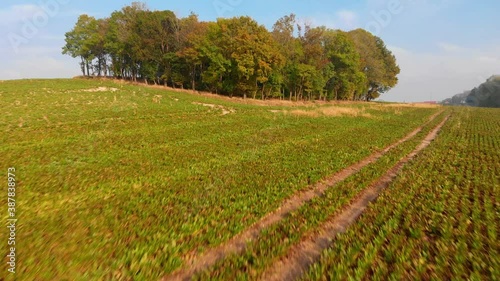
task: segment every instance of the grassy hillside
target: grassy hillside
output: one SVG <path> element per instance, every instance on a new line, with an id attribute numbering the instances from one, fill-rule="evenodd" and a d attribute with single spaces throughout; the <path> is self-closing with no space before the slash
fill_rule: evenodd
<path id="1" fill-rule="evenodd" d="M 5 113 L 0 116 L 2 170 L 5 175 L 10 166 L 16 169 L 17 189 L 16 193 L 18 222 L 16 248 L 18 257 L 16 275 L 19 280 L 90 280 L 97 279 L 154 280 L 180 267 L 186 258 L 227 240 L 275 208 L 290 195 L 398 140 L 428 119 L 438 108 L 358 103 L 334 104 L 302 104 L 295 106 L 277 102 L 269 104 L 226 99 L 111 82 L 112 81 L 72 80 L 25 80 L 0 82 L 0 105 Z M 13 277 L 5 270 L 1 270 L 0 279 Z M 7 231 L 1 231 L 0 241 L 7 241 Z"/>

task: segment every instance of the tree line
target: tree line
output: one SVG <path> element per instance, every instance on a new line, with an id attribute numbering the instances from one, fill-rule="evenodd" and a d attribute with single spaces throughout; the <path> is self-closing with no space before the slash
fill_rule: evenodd
<path id="1" fill-rule="evenodd" d="M 472 90 L 470 92 L 466 99 L 466 103 L 471 106 L 483 107 L 500 108 L 500 76 L 496 75 L 493 75 L 485 82 L 480 85 Z"/>
<path id="2" fill-rule="evenodd" d="M 441 104 L 448 105 L 453 105 L 483 107 L 500 108 L 500 75 L 494 75 L 489 78 L 483 83 L 471 90 L 456 95 L 451 98 L 446 99 L 441 102 Z"/>
<path id="3" fill-rule="evenodd" d="M 284 16 L 275 23 L 271 31 L 250 17 L 220 18 L 213 22 L 203 22 L 194 14 L 179 19 L 172 11 L 150 11 L 143 3 L 135 2 L 101 20 L 87 15 L 81 15 L 73 29 L 65 34 L 65 44 L 62 53 L 79 59 L 83 76 L 107 76 L 175 87 L 209 91 L 223 95 L 258 98 L 278 98 L 294 100 L 372 100 L 396 85 L 400 71 L 395 58 L 381 39 L 362 29 L 358 29 L 347 32 L 299 23 L 295 15 Z"/>

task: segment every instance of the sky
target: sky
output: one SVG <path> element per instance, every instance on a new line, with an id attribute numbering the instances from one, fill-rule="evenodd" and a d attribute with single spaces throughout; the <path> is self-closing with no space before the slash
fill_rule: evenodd
<path id="1" fill-rule="evenodd" d="M 463 0 L 293 0 L 208 0 L 204 1 L 144 0 L 150 10 L 172 10 L 181 18 L 193 12 L 203 21 L 212 21 L 219 17 L 250 16 L 269 29 L 280 17 L 293 13 L 303 22 L 316 26 L 325 26 L 346 31 L 358 28 L 363 28 L 382 38 L 388 47 L 394 54 L 401 69 L 398 85 L 381 96 L 381 100 L 398 102 L 439 101 L 475 87 L 494 74 L 500 74 L 500 0 L 469 1 Z M 79 15 L 86 14 L 99 18 L 107 17 L 114 11 L 131 4 L 132 1 L 114 1 L 40 0 L 34 1 L 12 0 L 1 0 L 0 8 L 0 80 L 30 78 L 70 78 L 80 74 L 78 60 L 61 54 L 61 48 L 65 45 L 64 34 L 72 29 Z"/>

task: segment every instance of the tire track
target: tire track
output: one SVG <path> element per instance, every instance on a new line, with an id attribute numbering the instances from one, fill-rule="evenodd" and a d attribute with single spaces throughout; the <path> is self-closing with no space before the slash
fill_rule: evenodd
<path id="1" fill-rule="evenodd" d="M 325 193 L 327 189 L 351 176 L 366 166 L 376 161 L 381 157 L 392 149 L 414 137 L 428 124 L 441 114 L 445 110 L 441 110 L 434 114 L 423 124 L 398 141 L 388 146 L 382 150 L 374 153 L 359 162 L 348 167 L 322 180 L 303 191 L 299 191 L 283 202 L 283 204 L 274 211 L 269 213 L 252 225 L 226 242 L 216 247 L 209 249 L 205 252 L 188 260 L 185 260 L 185 266 L 182 268 L 162 278 L 161 281 L 176 280 L 190 280 L 195 274 L 212 266 L 218 261 L 231 254 L 244 252 L 247 243 L 259 237 L 260 232 L 264 229 L 278 222 L 290 213 L 298 209 L 307 202 L 316 197 L 321 196 Z"/>
<path id="2" fill-rule="evenodd" d="M 269 266 L 267 271 L 262 275 L 261 280 L 295 280 L 301 277 L 306 270 L 321 257 L 321 253 L 330 246 L 332 240 L 337 234 L 345 231 L 362 213 L 367 208 L 368 204 L 376 199 L 382 190 L 388 186 L 402 169 L 405 164 L 411 160 L 431 143 L 436 137 L 441 129 L 447 121 L 449 117 L 447 115 L 441 123 L 436 126 L 414 150 L 406 156 L 401 159 L 381 177 L 360 193 L 353 203 L 345 207 L 343 212 L 327 221 L 314 232 L 319 234 L 314 234 L 306 238 L 291 248 L 286 256 L 280 260 Z"/>

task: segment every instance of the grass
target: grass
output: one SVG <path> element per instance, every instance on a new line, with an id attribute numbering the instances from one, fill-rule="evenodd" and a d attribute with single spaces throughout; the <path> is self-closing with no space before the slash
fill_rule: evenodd
<path id="1" fill-rule="evenodd" d="M 236 102 L 230 100 L 111 82 L 110 81 L 74 80 L 33 80 L 5 81 L 0 84 L 0 103 L 5 113 L 0 117 L 2 168 L 16 167 L 18 182 L 18 278 L 25 280 L 91 280 L 95 279 L 146 280 L 155 279 L 180 267 L 183 258 L 224 242 L 278 206 L 284 198 L 394 142 L 421 124 L 438 109 L 414 107 L 390 108 L 369 104 L 309 105 L 292 108 L 278 104 L 269 106 Z M 370 118 L 346 115 L 338 116 L 299 116 L 292 114 L 277 114 L 271 111 L 312 110 L 327 106 L 356 110 L 370 114 Z M 1 232 L 0 241 L 6 241 L 6 232 Z M 0 279 L 8 277 L 5 270 L 0 272 Z M 231 109 L 230 113 L 223 115 L 223 108 Z M 214 104 L 218 107 L 210 107 L 203 104 Z"/>

